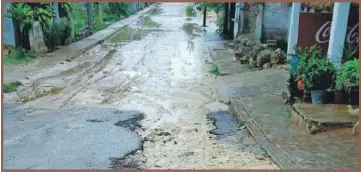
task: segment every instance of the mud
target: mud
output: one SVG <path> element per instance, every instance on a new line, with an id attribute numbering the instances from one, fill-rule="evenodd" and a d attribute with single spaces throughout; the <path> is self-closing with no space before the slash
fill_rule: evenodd
<path id="1" fill-rule="evenodd" d="M 159 25 L 158 31 L 134 36 L 138 31 L 152 29 L 138 21 L 128 26 L 128 31 L 134 32 L 133 36 L 128 38 L 129 34 L 123 34 L 118 41 L 122 43 L 121 46 L 107 42 L 91 49 L 71 61 L 40 70 L 27 81 L 16 93 L 20 95 L 35 89 L 44 89 L 48 85 L 65 88 L 58 94 L 46 96 L 20 105 L 21 108 L 28 109 L 32 108 L 36 109 L 45 107 L 49 109 L 54 109 L 83 106 L 88 107 L 117 107 L 125 111 L 137 111 L 139 116 L 125 120 L 118 120 L 111 125 L 118 125 L 137 132 L 143 139 L 142 148 L 123 157 L 113 156 L 110 168 L 117 169 L 234 169 L 277 169 L 276 165 L 268 159 L 257 159 L 257 154 L 238 148 L 239 144 L 244 145 L 243 141 L 229 140 L 230 136 L 235 136 L 239 134 L 229 135 L 221 139 L 209 133 L 215 128 L 207 118 L 205 114 L 225 110 L 227 106 L 218 102 L 215 87 L 215 76 L 208 73 L 212 66 L 204 61 L 212 61 L 210 55 L 206 40 L 202 37 L 203 31 L 195 24 L 202 23 L 202 16 L 198 15 L 192 20 L 192 24 L 187 24 L 185 13 L 186 3 L 162 3 L 157 10 L 149 15 L 151 20 Z M 106 120 L 93 117 L 85 120 L 86 124 L 97 125 L 104 125 Z M 5 102 L 13 102 L 16 96 L 5 95 Z M 61 72 L 71 69 L 66 75 L 56 75 Z M 208 25 L 214 25 L 210 18 Z M 70 69 L 79 65 L 83 67 Z M 241 136 L 245 138 L 250 138 L 246 135 Z M 70 164 L 65 168 L 72 168 Z M 255 144 L 249 144 L 251 148 Z M 129 28 L 140 28 L 136 30 Z"/>

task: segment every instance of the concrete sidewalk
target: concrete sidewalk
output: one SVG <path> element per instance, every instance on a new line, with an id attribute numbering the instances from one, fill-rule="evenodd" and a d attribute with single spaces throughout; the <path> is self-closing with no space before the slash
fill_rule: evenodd
<path id="1" fill-rule="evenodd" d="M 274 68 L 255 71 L 250 71 L 246 69 L 233 69 L 228 67 L 225 75 L 218 76 L 216 81 L 217 87 L 218 100 L 226 103 L 230 103 L 233 113 L 243 121 L 251 133 L 267 152 L 282 169 L 359 169 L 359 154 L 358 137 L 352 137 L 351 128 L 338 129 L 320 133 L 315 135 L 310 135 L 303 129 L 298 127 L 291 120 L 291 107 L 284 104 L 281 95 L 282 91 L 287 89 L 286 86 L 289 75 L 288 71 Z M 227 59 L 233 58 L 221 56 L 223 60 L 217 60 L 217 57 L 212 57 L 215 64 L 221 67 L 227 65 Z M 235 63 L 231 60 L 228 60 L 228 63 Z M 211 49 L 217 49 L 215 46 Z M 228 64 L 229 67 L 233 64 Z"/>
<path id="2" fill-rule="evenodd" d="M 80 40 L 76 42 L 74 42 L 59 49 L 50 53 L 43 54 L 42 56 L 35 59 L 30 63 L 26 65 L 4 65 L 4 83 L 7 83 L 21 80 L 43 67 L 56 64 L 62 61 L 74 59 L 74 58 L 78 57 L 86 51 L 92 48 L 111 36 L 123 28 L 135 21 L 140 17 L 146 14 L 151 10 L 156 7 L 157 3 L 155 3 L 140 11 L 136 14 L 132 15 L 127 18 L 114 23 L 105 29 L 94 33 L 90 36 Z"/>

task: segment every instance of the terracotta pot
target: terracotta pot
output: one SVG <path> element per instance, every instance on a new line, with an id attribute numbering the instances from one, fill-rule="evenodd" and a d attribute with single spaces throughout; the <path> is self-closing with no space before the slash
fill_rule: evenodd
<path id="1" fill-rule="evenodd" d="M 300 91 L 304 90 L 304 81 L 303 80 L 299 80 L 297 83 L 297 89 Z"/>

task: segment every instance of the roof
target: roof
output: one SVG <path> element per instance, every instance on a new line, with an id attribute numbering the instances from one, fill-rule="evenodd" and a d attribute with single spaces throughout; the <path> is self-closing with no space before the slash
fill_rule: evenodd
<path id="1" fill-rule="evenodd" d="M 332 9 L 334 5 L 334 2 L 305 2 L 304 5 L 305 3 L 306 7 L 309 7 L 317 9 Z M 359 5 L 358 3 L 352 2 L 351 1 L 351 6 L 358 7 Z"/>
<path id="2" fill-rule="evenodd" d="M 319 10 L 326 9 L 332 9 L 334 4 L 334 2 L 305 2 L 303 3 L 306 7 L 310 8 L 321 9 Z M 351 6 L 353 6 L 358 7 L 359 5 L 358 3 L 352 2 L 351 1 Z M 292 3 L 289 4 L 292 5 Z"/>

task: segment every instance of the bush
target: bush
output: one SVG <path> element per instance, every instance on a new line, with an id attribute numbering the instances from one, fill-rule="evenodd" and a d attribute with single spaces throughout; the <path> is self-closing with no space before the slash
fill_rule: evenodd
<path id="1" fill-rule="evenodd" d="M 21 82 L 17 81 L 13 82 L 12 82 L 8 84 L 4 84 L 3 87 L 4 90 L 3 91 L 4 93 L 8 93 L 13 92 L 17 90 L 17 87 L 21 86 L 22 84 Z"/>
<path id="2" fill-rule="evenodd" d="M 340 88 L 345 85 L 356 86 L 360 85 L 359 84 L 359 60 L 357 59 L 353 60 L 348 61 L 342 65 L 342 67 L 338 70 L 337 74 L 336 83 L 336 87 L 339 88 Z"/>
<path id="3" fill-rule="evenodd" d="M 186 16 L 189 17 L 193 17 L 197 14 L 196 13 L 192 5 L 188 5 L 186 8 Z"/>
<path id="4" fill-rule="evenodd" d="M 105 8 L 105 13 L 112 14 L 118 14 L 123 15 L 127 17 L 130 15 L 130 4 L 128 3 L 109 3 L 109 7 L 107 8 Z"/>
<path id="5" fill-rule="evenodd" d="M 65 45 L 66 41 L 70 36 L 70 26 L 67 25 L 62 22 L 60 22 L 52 25 L 48 28 L 43 29 L 44 33 L 44 40 L 45 44 L 50 51 L 51 51 L 55 50 L 57 46 L 64 45 Z"/>

